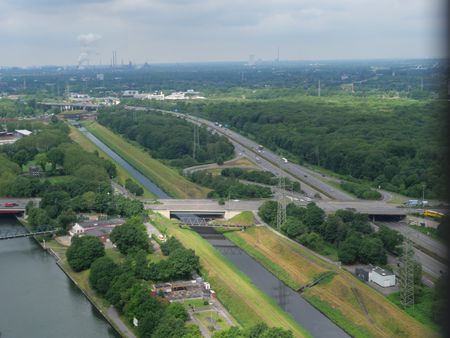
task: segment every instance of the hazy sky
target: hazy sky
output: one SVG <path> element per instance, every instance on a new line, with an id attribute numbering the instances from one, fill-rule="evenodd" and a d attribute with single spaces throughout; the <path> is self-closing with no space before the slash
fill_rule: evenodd
<path id="1" fill-rule="evenodd" d="M 131 61 L 138 63 L 201 61 L 224 61 L 247 60 L 250 54 L 254 54 L 256 59 L 273 60 L 279 47 L 281 60 L 351 59 L 372 58 L 417 58 L 443 56 L 445 21 L 444 0 L 228 0 L 0 0 L 0 66 L 57 64 L 62 65 L 84 62 L 110 64 L 112 51 L 116 49 L 118 63 Z"/>

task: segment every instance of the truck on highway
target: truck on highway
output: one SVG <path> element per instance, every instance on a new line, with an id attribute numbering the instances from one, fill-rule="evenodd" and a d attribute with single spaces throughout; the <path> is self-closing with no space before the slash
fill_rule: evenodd
<path id="1" fill-rule="evenodd" d="M 4 205 L 4 207 L 14 207 L 18 205 L 17 203 L 11 202 L 5 202 Z"/>

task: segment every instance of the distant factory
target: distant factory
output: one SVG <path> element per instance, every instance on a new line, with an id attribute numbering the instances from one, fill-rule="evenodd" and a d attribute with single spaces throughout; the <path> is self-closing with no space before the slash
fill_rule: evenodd
<path id="1" fill-rule="evenodd" d="M 205 97 L 200 95 L 200 93 L 191 89 L 188 90 L 183 92 L 184 91 L 173 92 L 167 95 L 160 91 L 156 91 L 151 93 L 141 93 L 137 90 L 126 90 L 122 92 L 122 97 L 130 97 L 143 100 L 188 100 L 205 99 Z"/>

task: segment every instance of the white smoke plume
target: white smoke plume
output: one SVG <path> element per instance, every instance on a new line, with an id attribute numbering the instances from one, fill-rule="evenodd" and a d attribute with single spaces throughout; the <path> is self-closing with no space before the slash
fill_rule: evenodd
<path id="1" fill-rule="evenodd" d="M 81 34 L 76 37 L 80 45 L 80 50 L 81 48 L 80 54 L 78 57 L 78 68 L 84 65 L 90 63 L 90 59 L 92 55 L 96 54 L 97 42 L 101 40 L 102 36 L 98 34 L 92 33 L 85 34 Z"/>

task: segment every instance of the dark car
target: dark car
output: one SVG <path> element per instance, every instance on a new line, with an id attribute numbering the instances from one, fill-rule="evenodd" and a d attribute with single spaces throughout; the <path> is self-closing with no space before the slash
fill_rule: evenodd
<path id="1" fill-rule="evenodd" d="M 4 205 L 4 207 L 13 207 L 18 205 L 17 203 L 11 202 L 5 202 Z"/>

